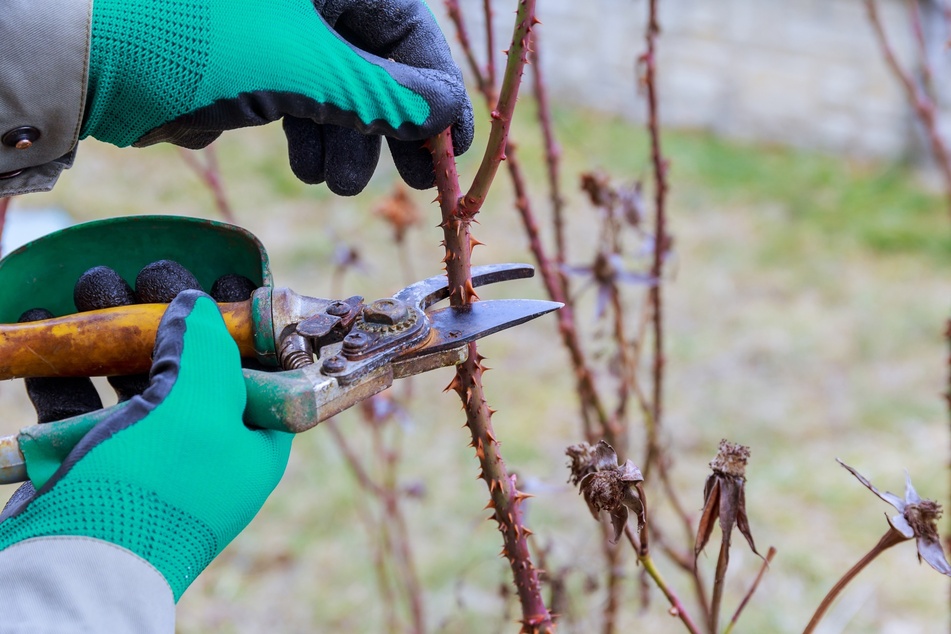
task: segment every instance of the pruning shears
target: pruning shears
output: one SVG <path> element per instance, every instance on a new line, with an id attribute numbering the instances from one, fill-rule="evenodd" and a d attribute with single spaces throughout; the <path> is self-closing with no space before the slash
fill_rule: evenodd
<path id="1" fill-rule="evenodd" d="M 158 259 L 173 259 L 190 269 L 205 289 L 222 274 L 233 273 L 249 277 L 258 287 L 248 301 L 218 305 L 243 358 L 254 359 L 264 370 L 244 369 L 248 399 L 244 417 L 256 426 L 299 433 L 385 389 L 396 379 L 463 362 L 467 359 L 469 342 L 525 322 L 562 307 L 560 303 L 525 299 L 479 301 L 464 309 L 434 306 L 450 295 L 444 275 L 419 281 L 390 296 L 367 303 L 360 296 L 338 299 L 308 297 L 272 283 L 267 254 L 257 238 L 241 228 L 217 222 L 172 216 L 141 216 L 99 221 L 71 227 L 28 244 L 0 260 L 0 283 L 5 289 L 0 300 L 0 379 L 61 376 L 109 376 L 146 372 L 150 368 L 152 348 L 165 304 L 145 304 L 78 313 L 70 303 L 72 285 L 85 269 L 105 264 L 129 280 L 143 266 Z M 125 404 L 121 404 L 58 422 L 22 428 L 18 434 L 0 438 L 0 483 L 24 481 L 36 470 L 57 466 L 88 431 Z M 525 264 L 500 264 L 472 268 L 474 287 L 533 276 L 533 267 Z M 62 317 L 19 324 L 13 323 L 22 312 L 39 305 Z"/>

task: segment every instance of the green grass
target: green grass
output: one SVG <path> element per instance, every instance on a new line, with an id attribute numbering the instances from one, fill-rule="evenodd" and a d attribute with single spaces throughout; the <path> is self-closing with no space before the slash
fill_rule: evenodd
<path id="1" fill-rule="evenodd" d="M 681 203 L 686 214 L 699 213 L 711 205 L 773 203 L 784 221 L 796 224 L 795 238 L 821 239 L 836 247 L 854 243 L 875 254 L 915 254 L 946 263 L 951 260 L 951 232 L 948 228 L 951 211 L 941 193 L 924 184 L 912 168 L 896 163 L 859 162 L 815 152 L 727 141 L 702 132 L 666 131 L 662 139 L 663 152 L 670 162 L 671 195 Z M 596 113 L 562 110 L 555 117 L 565 149 L 566 164 L 583 169 L 600 168 L 621 178 L 649 180 L 649 139 L 641 125 Z M 527 129 L 533 123 L 526 120 L 530 108 L 523 108 L 521 126 Z"/>

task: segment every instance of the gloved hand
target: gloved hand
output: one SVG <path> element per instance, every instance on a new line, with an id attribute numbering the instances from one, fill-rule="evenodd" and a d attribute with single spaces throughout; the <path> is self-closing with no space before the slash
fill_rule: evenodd
<path id="1" fill-rule="evenodd" d="M 55 473 L 45 481 L 33 481 L 37 492 L 8 506 L 0 523 L 0 550 L 34 537 L 65 536 L 92 538 L 123 547 L 150 563 L 166 579 L 176 602 L 191 582 L 253 518 L 282 476 L 289 454 L 292 435 L 281 432 L 248 429 L 241 421 L 246 397 L 238 351 L 213 300 L 199 291 L 183 291 L 169 306 L 161 324 L 156 341 L 150 387 L 86 435 Z"/>
<path id="2" fill-rule="evenodd" d="M 81 138 L 89 136 L 120 146 L 145 146 L 165 141 L 196 150 L 209 144 L 224 130 L 267 123 L 283 117 L 292 171 L 306 183 L 326 182 L 333 192 L 349 196 L 363 190 L 375 168 L 380 152 L 380 135 L 386 135 L 399 173 L 410 186 L 426 189 L 434 183 L 432 160 L 422 141 L 451 126 L 457 155 L 469 148 L 473 134 L 472 110 L 461 76 L 438 25 L 422 0 L 96 0 L 93 7 L 87 106 Z"/>

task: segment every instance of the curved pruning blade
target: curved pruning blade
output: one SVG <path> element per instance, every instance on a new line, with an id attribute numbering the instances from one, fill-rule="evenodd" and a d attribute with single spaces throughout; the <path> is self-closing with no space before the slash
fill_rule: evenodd
<path id="1" fill-rule="evenodd" d="M 406 302 L 425 310 L 434 304 L 449 297 L 448 281 L 445 275 L 439 275 L 417 282 L 397 292 L 393 297 L 401 301 Z M 530 278 L 534 276 L 534 267 L 528 264 L 516 263 L 505 263 L 480 266 L 472 268 L 471 273 L 473 286 L 478 287 L 504 281 Z"/>

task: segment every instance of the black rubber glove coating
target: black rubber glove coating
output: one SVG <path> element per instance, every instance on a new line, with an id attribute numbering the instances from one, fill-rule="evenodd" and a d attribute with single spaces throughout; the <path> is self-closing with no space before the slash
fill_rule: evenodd
<path id="1" fill-rule="evenodd" d="M 250 299 L 257 287 L 254 282 L 245 276 L 233 274 L 228 274 L 219 278 L 213 283 L 210 294 L 215 301 L 223 303 L 228 302 L 238 302 Z"/>
<path id="2" fill-rule="evenodd" d="M 90 380 L 82 377 L 53 377 L 49 378 L 25 378 L 26 391 L 37 414 L 37 422 L 41 424 L 57 421 L 91 411 L 102 407 L 101 398 Z M 36 308 L 25 312 L 18 320 L 20 323 L 52 318 L 53 314 L 43 308 Z"/>
<path id="3" fill-rule="evenodd" d="M 474 134 L 474 121 L 470 102 L 465 93 L 462 75 L 436 22 L 426 5 L 418 0 L 316 0 L 315 5 L 319 13 L 338 34 L 360 50 L 413 67 L 440 71 L 454 78 L 458 88 L 458 109 L 451 127 L 455 155 L 462 154 L 470 147 Z M 342 195 L 352 195 L 362 190 L 375 169 L 379 152 L 379 137 L 367 136 L 347 128 L 337 128 L 348 132 L 335 141 L 326 129 L 337 126 L 321 125 L 310 119 L 288 116 L 284 117 L 284 129 L 288 142 L 290 164 L 294 173 L 304 182 L 314 184 L 326 181 L 332 192 Z M 424 144 L 426 140 L 398 141 L 388 135 L 388 145 L 399 174 L 409 186 L 419 189 L 431 188 L 435 181 L 431 154 Z M 360 141 L 359 136 L 376 141 Z"/>
<path id="4" fill-rule="evenodd" d="M 286 116 L 283 121 L 283 128 L 289 141 L 288 149 L 290 166 L 295 175 L 304 183 L 315 184 L 325 182 L 330 190 L 337 195 L 350 196 L 360 193 L 367 185 L 378 163 L 381 147 L 380 137 L 376 135 L 365 135 L 353 129 L 332 125 L 321 125 L 310 120 Z M 429 173 L 433 169 L 430 160 Z"/>
<path id="5" fill-rule="evenodd" d="M 105 266 L 99 266 L 88 270 L 81 276 L 74 287 L 74 303 L 80 312 L 130 305 L 138 303 L 134 292 L 127 282 L 114 270 Z M 118 402 L 124 402 L 144 391 L 149 385 L 149 374 L 142 374 L 108 377 L 108 381 L 116 393 Z"/>
<path id="6" fill-rule="evenodd" d="M 58 377 L 41 378 L 26 378 L 24 381 L 27 394 L 36 412 L 38 424 L 50 423 L 98 409 L 102 408 L 101 398 L 89 378 Z M 7 508 L 17 508 L 20 503 L 33 497 L 36 491 L 32 483 L 28 480 L 16 490 L 5 505 L 0 516 L 4 518 Z M 19 323 L 42 320 L 55 317 L 50 311 L 42 308 L 34 308 L 23 313 L 18 320 Z"/>
<path id="7" fill-rule="evenodd" d="M 203 290 L 194 275 L 179 263 L 171 260 L 162 260 L 152 263 L 143 268 L 136 277 L 135 286 L 135 293 L 139 303 L 170 303 L 182 290 Z"/>
<path id="8" fill-rule="evenodd" d="M 74 287 L 74 303 L 78 311 L 83 312 L 119 306 L 131 305 L 136 303 L 136 297 L 133 290 L 125 280 L 121 278 L 117 272 L 107 266 L 99 266 L 88 270 L 81 276 Z"/>

